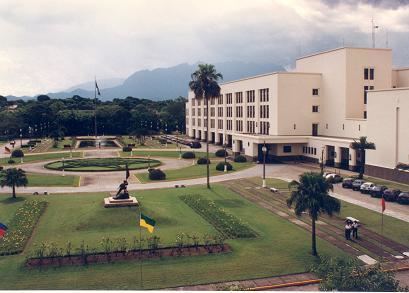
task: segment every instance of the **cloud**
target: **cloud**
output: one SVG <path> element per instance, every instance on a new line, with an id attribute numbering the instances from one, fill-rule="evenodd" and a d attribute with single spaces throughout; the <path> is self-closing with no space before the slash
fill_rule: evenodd
<path id="1" fill-rule="evenodd" d="M 0 94 L 31 95 L 59 90 L 93 79 L 95 74 L 98 78 L 126 77 L 137 70 L 164 67 L 186 62 L 193 63 L 198 61 L 217 62 L 234 60 L 267 62 L 275 62 L 284 66 L 290 65 L 297 56 L 344 45 L 359 46 L 370 46 L 371 16 L 379 27 L 376 36 L 378 46 L 385 46 L 387 34 L 389 46 L 393 47 L 395 64 L 407 65 L 408 55 L 404 49 L 408 47 L 409 7 L 406 1 L 385 1 L 277 0 L 207 0 L 205 6 L 201 1 L 179 0 L 85 0 L 39 0 L 35 1 L 19 0 L 1 0 L 0 5 L 0 33 L 2 40 L 0 51 Z"/>

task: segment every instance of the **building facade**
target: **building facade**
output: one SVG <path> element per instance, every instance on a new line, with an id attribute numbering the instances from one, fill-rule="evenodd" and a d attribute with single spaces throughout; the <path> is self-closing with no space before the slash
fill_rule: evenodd
<path id="1" fill-rule="evenodd" d="M 202 140 L 208 138 L 210 142 L 217 144 L 227 144 L 236 153 L 241 153 L 256 161 L 264 160 L 261 148 L 265 144 L 267 148 L 267 162 L 303 159 L 314 162 L 324 161 L 326 165 L 355 170 L 361 158 L 350 146 L 353 140 L 365 135 L 378 146 L 377 150 L 367 152 L 368 172 L 378 175 L 388 173 L 381 168 L 396 169 L 396 163 L 409 164 L 408 136 L 406 132 L 409 127 L 409 90 L 403 88 L 409 86 L 409 69 L 392 69 L 392 49 L 346 48 L 333 49 L 297 59 L 295 69 L 290 72 L 278 72 L 250 77 L 221 84 L 221 96 L 209 99 L 209 132 L 206 131 L 206 102 L 189 92 L 186 107 L 186 132 L 190 137 Z M 397 116 L 399 129 L 389 138 L 400 145 L 394 149 L 384 149 L 382 139 L 384 133 L 378 130 L 383 129 L 391 135 L 386 128 L 393 119 L 396 127 Z M 376 159 L 384 154 L 397 150 L 398 154 Z M 385 107 L 392 107 L 389 115 L 381 115 Z M 380 122 L 384 127 L 377 127 Z M 390 157 L 394 157 L 394 161 L 390 161 Z M 384 119 L 389 121 L 382 124 Z"/>

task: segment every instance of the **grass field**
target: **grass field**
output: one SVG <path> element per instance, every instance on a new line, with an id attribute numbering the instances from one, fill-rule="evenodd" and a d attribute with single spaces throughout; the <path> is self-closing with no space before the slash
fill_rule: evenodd
<path id="1" fill-rule="evenodd" d="M 185 257 L 144 261 L 143 270 L 144 289 L 162 288 L 193 284 L 271 276 L 305 271 L 315 260 L 310 254 L 310 234 L 301 228 L 255 205 L 220 185 L 214 184 L 211 191 L 202 186 L 189 187 L 185 189 L 172 189 L 132 192 L 141 203 L 143 213 L 157 220 L 154 235 L 160 237 L 162 243 L 174 243 L 178 233 L 195 233 L 200 236 L 208 233 L 213 234 L 218 233 L 213 227 L 178 198 L 181 194 L 197 194 L 212 200 L 219 206 L 242 220 L 258 234 L 258 238 L 227 240 L 233 250 L 229 254 L 192 257 Z M 63 245 L 70 240 L 76 247 L 83 241 L 93 247 L 98 247 L 102 237 L 124 237 L 129 240 L 138 235 L 137 220 L 138 214 L 136 208 L 104 209 L 102 203 L 105 194 L 94 194 L 56 195 L 44 197 L 49 203 L 46 211 L 40 220 L 30 243 L 23 255 L 0 257 L 0 289 L 140 289 L 138 262 L 121 262 L 108 264 L 92 265 L 85 267 L 67 267 L 37 270 L 22 267 L 26 255 L 33 251 L 34 245 L 43 242 L 53 242 Z M 0 214 L 5 225 L 22 201 L 14 202 L 4 196 L 0 196 Z M 318 248 L 321 255 L 328 255 L 346 257 L 344 253 L 324 241 L 318 240 Z M 143 237 L 152 235 L 143 230 Z"/>
<path id="2" fill-rule="evenodd" d="M 171 170 L 165 170 L 166 176 L 166 181 L 172 181 L 176 180 L 198 178 L 206 176 L 206 165 L 200 165 L 197 164 L 183 168 Z M 250 162 L 245 163 L 241 163 L 229 162 L 233 165 L 233 170 L 228 172 L 229 173 L 242 170 L 251 167 L 253 164 Z M 222 171 L 219 171 L 215 169 L 216 166 L 219 161 L 213 161 L 210 165 L 210 175 L 213 176 L 227 174 Z M 138 173 L 134 175 L 139 179 L 141 183 L 155 182 L 149 179 L 148 173 Z"/>
<path id="3" fill-rule="evenodd" d="M 57 170 L 62 170 L 64 162 L 64 169 L 67 171 L 78 171 L 76 172 L 85 171 L 120 171 L 125 170 L 127 163 L 129 170 L 144 169 L 149 167 L 155 167 L 160 165 L 160 161 L 151 159 L 141 158 L 89 158 L 91 159 L 70 160 L 60 161 L 48 163 L 44 167 L 48 169 Z"/>
<path id="4" fill-rule="evenodd" d="M 26 163 L 30 163 L 44 161 L 56 159 L 66 158 L 70 158 L 70 154 L 71 153 L 68 152 L 64 153 L 54 153 L 30 155 L 25 155 L 23 159 L 25 164 Z M 0 164 L 6 164 L 11 165 L 8 162 L 9 158 L 0 158 Z M 82 152 L 73 152 L 72 155 L 73 158 L 78 158 L 82 156 Z M 15 162 L 15 164 L 20 164 L 20 158 L 12 158 Z"/>
<path id="5" fill-rule="evenodd" d="M 186 145 L 179 145 L 178 146 L 174 143 L 162 144 L 156 139 L 151 140 L 150 138 L 146 139 L 144 145 L 140 145 L 138 140 L 134 140 L 133 138 L 129 138 L 128 136 L 123 136 L 121 140 L 121 143 L 125 145 L 131 144 L 135 144 L 134 149 L 142 148 L 163 149 L 174 149 L 179 147 L 180 146 L 182 147 L 182 150 L 188 147 L 184 146 Z"/>
<path id="6" fill-rule="evenodd" d="M 145 157 L 149 156 L 154 157 L 160 157 L 175 158 L 179 158 L 180 152 L 178 151 L 166 151 L 154 150 L 150 151 L 134 150 L 132 153 L 133 157 Z M 203 152 L 195 152 L 196 157 L 196 161 L 199 157 L 205 157 L 207 153 Z M 129 157 L 131 156 L 131 152 L 122 152 L 121 150 L 120 155 L 122 157 Z M 209 153 L 209 158 L 213 158 L 215 157 L 214 153 Z M 182 155 L 185 151 L 182 150 Z M 193 159 L 188 159 L 191 160 Z"/>
<path id="7" fill-rule="evenodd" d="M 52 186 L 71 186 L 75 187 L 79 185 L 79 183 L 80 177 L 78 176 L 68 175 L 64 176 L 48 174 L 41 174 L 27 173 L 28 182 L 28 186 L 45 186 L 43 187 Z"/>

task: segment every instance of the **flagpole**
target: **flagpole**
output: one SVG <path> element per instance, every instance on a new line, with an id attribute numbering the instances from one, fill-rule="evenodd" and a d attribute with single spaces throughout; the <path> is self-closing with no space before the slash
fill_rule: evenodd
<path id="1" fill-rule="evenodd" d="M 94 104 L 95 102 L 94 109 L 94 125 L 95 139 L 97 139 L 97 118 L 96 114 L 97 106 L 97 102 L 96 98 L 97 100 L 96 94 L 97 96 L 97 87 L 96 78 L 95 76 L 95 80 L 94 97 Z"/>
<path id="2" fill-rule="evenodd" d="M 141 227 L 140 223 L 141 219 L 141 206 L 139 206 L 139 213 L 140 217 L 139 226 L 139 230 L 140 242 L 139 240 L 140 248 L 140 277 L 141 289 L 143 289 L 143 281 L 142 264 L 142 252 L 141 231 Z"/>

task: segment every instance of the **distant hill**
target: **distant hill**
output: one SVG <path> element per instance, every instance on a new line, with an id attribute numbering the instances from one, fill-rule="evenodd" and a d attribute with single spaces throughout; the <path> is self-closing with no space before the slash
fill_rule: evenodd
<path id="1" fill-rule="evenodd" d="M 101 80 L 97 82 L 101 91 L 101 100 L 111 100 L 115 98 L 124 98 L 128 96 L 158 100 L 171 99 L 180 96 L 187 96 L 188 88 L 188 83 L 191 79 L 191 73 L 196 70 L 198 64 L 189 64 L 186 63 L 167 68 L 159 68 L 151 70 L 143 70 L 135 72 L 122 82 L 120 79 L 106 80 Z M 217 70 L 222 73 L 224 77 L 224 81 L 229 81 L 260 74 L 277 71 L 284 71 L 283 67 L 278 65 L 266 63 L 225 62 L 214 64 Z M 52 98 L 67 98 L 76 95 L 92 98 L 94 94 L 93 86 L 94 82 L 90 81 L 70 88 L 63 92 L 47 93 Z M 117 85 L 112 86 L 112 82 L 117 82 Z"/>

